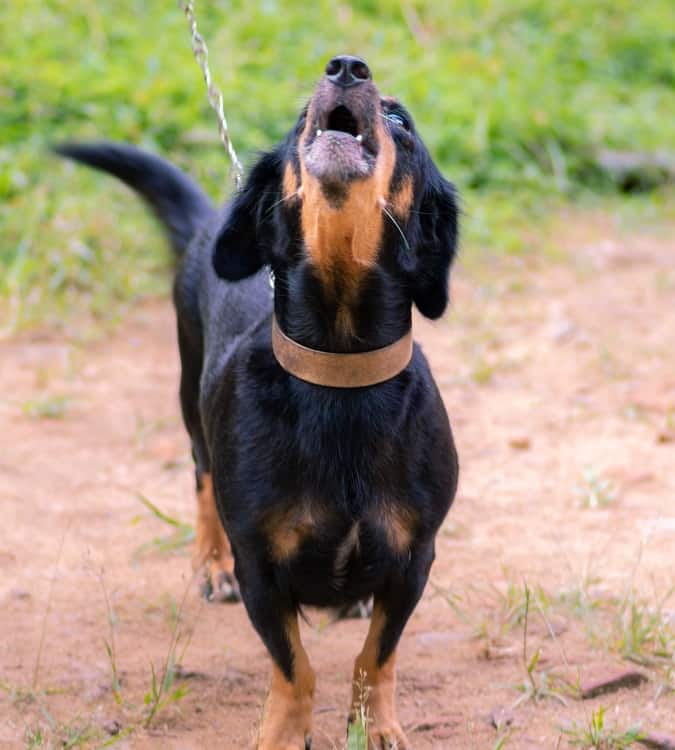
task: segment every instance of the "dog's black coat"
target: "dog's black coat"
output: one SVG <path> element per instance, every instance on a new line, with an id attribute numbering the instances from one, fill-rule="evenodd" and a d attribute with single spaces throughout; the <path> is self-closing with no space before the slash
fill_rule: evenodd
<path id="1" fill-rule="evenodd" d="M 306 110 L 285 141 L 255 164 L 244 188 L 218 213 L 195 184 L 168 163 L 127 146 L 70 144 L 58 147 L 59 153 L 116 175 L 144 196 L 164 223 L 180 259 L 174 289 L 182 370 L 180 394 L 184 419 L 192 440 L 198 483 L 204 472 L 212 472 L 218 508 L 233 549 L 237 576 L 250 618 L 279 666 L 290 680 L 294 663 L 283 620 L 304 604 L 339 607 L 373 595 L 386 613 L 386 626 L 379 645 L 379 661 L 387 660 L 423 590 L 434 555 L 434 539 L 455 494 L 458 465 L 447 416 L 424 355 L 416 345 L 411 362 L 398 376 L 380 385 L 355 389 L 332 389 L 303 382 L 281 369 L 272 352 L 270 319 L 274 308 L 283 331 L 303 345 L 329 351 L 364 351 L 388 345 L 409 330 L 413 302 L 425 316 L 436 318 L 446 309 L 448 272 L 455 251 L 457 212 L 453 187 L 441 177 L 405 111 L 396 103 L 382 102 L 384 112 L 397 111 L 400 121 L 387 124 L 397 150 L 392 190 L 405 179 L 413 179 L 413 203 L 407 219 L 400 221 L 405 240 L 392 222 L 386 222 L 375 267 L 367 273 L 353 314 L 356 334 L 347 341 L 335 332 L 336 312 L 305 252 L 297 204 L 282 198 L 283 167 L 298 164 L 298 139 L 305 125 Z M 291 559 L 278 561 L 270 552 L 268 519 L 291 510 L 304 503 L 319 522 Z M 413 520 L 411 544 L 403 553 L 394 549 L 381 522 L 394 507 Z M 358 542 L 336 569 L 336 550 L 358 521 Z M 275 290 L 270 289 L 267 264 L 275 271 Z"/>

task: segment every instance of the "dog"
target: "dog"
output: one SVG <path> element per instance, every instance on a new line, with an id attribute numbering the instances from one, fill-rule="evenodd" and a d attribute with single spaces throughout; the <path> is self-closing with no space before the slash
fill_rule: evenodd
<path id="1" fill-rule="evenodd" d="M 410 748 L 397 717 L 395 703 L 396 645 L 424 589 L 435 554 L 435 538 L 457 491 L 458 463 L 448 417 L 424 355 L 411 336 L 412 304 L 426 317 L 436 319 L 447 309 L 449 269 L 457 249 L 458 212 L 455 188 L 440 174 L 404 106 L 396 99 L 380 95 L 365 60 L 343 54 L 330 60 L 311 98 L 283 142 L 260 157 L 235 197 L 218 212 L 193 182 L 170 163 L 129 146 L 106 143 L 59 145 L 58 153 L 116 176 L 140 193 L 159 217 L 179 258 L 173 291 L 181 363 L 180 402 L 195 461 L 198 504 L 194 567 L 207 566 L 214 598 L 243 600 L 250 619 L 272 658 L 272 676 L 257 738 L 257 750 L 310 749 L 315 675 L 299 637 L 298 616 L 304 606 L 340 608 L 374 598 L 368 634 L 354 667 L 353 721 L 360 690 L 367 696 L 370 741 L 378 748 Z"/>

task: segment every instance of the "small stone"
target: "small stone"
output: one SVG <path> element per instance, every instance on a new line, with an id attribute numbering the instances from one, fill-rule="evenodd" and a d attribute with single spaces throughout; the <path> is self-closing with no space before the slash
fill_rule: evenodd
<path id="1" fill-rule="evenodd" d="M 623 688 L 633 688 L 638 687 L 648 680 L 647 676 L 641 672 L 634 670 L 630 670 L 611 674 L 601 678 L 596 678 L 583 682 L 580 687 L 580 692 L 582 699 L 589 699 L 607 693 L 615 692 Z"/>
<path id="2" fill-rule="evenodd" d="M 664 430 L 659 432 L 657 436 L 657 443 L 661 444 L 665 444 L 675 442 L 675 431 Z"/>
<path id="3" fill-rule="evenodd" d="M 519 651 L 519 647 L 516 645 L 503 645 L 499 643 L 489 643 L 486 647 L 484 651 L 485 658 L 489 660 L 509 659 L 518 655 Z"/>
<path id="4" fill-rule="evenodd" d="M 186 669 L 180 664 L 178 663 L 173 666 L 173 672 L 175 679 L 190 680 L 188 679 L 201 680 L 207 680 L 208 676 L 206 673 L 198 671 Z"/>
<path id="5" fill-rule="evenodd" d="M 122 726 L 117 720 L 113 719 L 104 722 L 102 726 L 105 732 L 112 736 L 116 735 L 121 731 Z"/>
<path id="6" fill-rule="evenodd" d="M 411 733 L 418 732 L 428 732 L 433 731 L 435 737 L 437 729 L 443 730 L 447 727 L 455 727 L 457 723 L 453 717 L 446 715 L 427 717 L 407 727 L 407 731 Z"/>
<path id="7" fill-rule="evenodd" d="M 641 738 L 639 741 L 642 745 L 653 750 L 675 750 L 675 737 L 666 735 L 661 733 L 652 733 Z"/>
<path id="8" fill-rule="evenodd" d="M 528 450 L 531 446 L 531 441 L 529 437 L 524 435 L 519 435 L 509 438 L 509 446 L 517 450 Z"/>

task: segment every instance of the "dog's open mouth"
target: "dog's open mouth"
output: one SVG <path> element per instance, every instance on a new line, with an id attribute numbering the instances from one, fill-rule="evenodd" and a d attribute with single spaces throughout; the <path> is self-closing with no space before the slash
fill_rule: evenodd
<path id="1" fill-rule="evenodd" d="M 355 98 L 355 102 L 329 102 L 327 106 L 321 107 L 322 92 L 318 92 L 315 101 L 314 117 L 304 143 L 304 161 L 309 173 L 324 184 L 343 184 L 356 179 L 368 177 L 373 171 L 377 155 L 378 147 L 373 120 L 376 116 L 376 107 L 369 101 L 365 106 L 362 97 Z"/>
<path id="2" fill-rule="evenodd" d="M 326 130 L 348 133 L 357 139 L 362 136 L 359 132 L 358 121 L 349 108 L 343 105 L 339 105 L 332 110 L 328 115 L 327 121 Z"/>

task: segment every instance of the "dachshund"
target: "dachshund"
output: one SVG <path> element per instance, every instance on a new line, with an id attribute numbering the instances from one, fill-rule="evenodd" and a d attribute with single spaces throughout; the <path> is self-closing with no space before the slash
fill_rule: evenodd
<path id="1" fill-rule="evenodd" d="M 315 674 L 300 639 L 298 617 L 305 605 L 340 609 L 373 597 L 369 631 L 354 666 L 353 721 L 357 702 L 366 698 L 370 739 L 377 748 L 410 748 L 394 707 L 396 646 L 423 592 L 435 554 L 435 537 L 454 499 L 459 467 L 448 417 L 425 356 L 412 338 L 412 304 L 427 318 L 438 319 L 447 308 L 449 270 L 458 246 L 458 209 L 455 188 L 440 174 L 405 107 L 397 99 L 380 95 L 365 60 L 343 54 L 330 60 L 311 98 L 283 142 L 261 156 L 232 200 L 218 211 L 192 180 L 166 161 L 129 146 L 106 143 L 58 145 L 58 153 L 116 176 L 138 192 L 161 219 L 178 258 L 173 292 L 181 363 L 180 402 L 195 461 L 198 502 L 194 567 L 207 566 L 212 599 L 242 599 L 251 622 L 272 657 L 272 675 L 257 740 L 257 750 L 298 750 L 310 748 Z"/>

